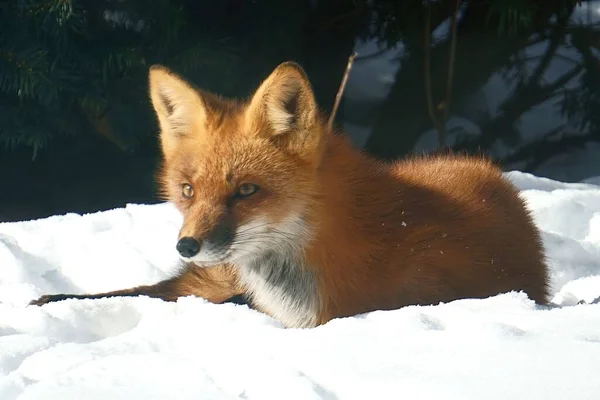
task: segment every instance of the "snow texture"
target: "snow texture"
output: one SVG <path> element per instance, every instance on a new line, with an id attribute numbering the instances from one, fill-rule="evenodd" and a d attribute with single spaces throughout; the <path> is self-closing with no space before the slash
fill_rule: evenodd
<path id="1" fill-rule="evenodd" d="M 243 305 L 227 304 L 216 305 L 199 298 L 187 297 L 171 303 L 145 297 L 63 301 L 39 307 L 25 305 L 33 298 L 52 292 L 97 292 L 156 282 L 172 273 L 178 262 L 174 247 L 181 218 L 170 204 L 138 205 L 82 216 L 71 214 L 32 221 L 0 224 L 0 400 L 86 399 L 457 399 L 600 400 L 600 304 L 592 302 L 600 297 L 600 187 L 593 184 L 567 184 L 512 171 L 506 175 L 522 190 L 542 234 L 552 272 L 554 304 L 551 308 L 536 306 L 522 293 L 507 293 L 485 299 L 468 299 L 432 306 L 414 306 L 392 311 L 380 311 L 332 321 L 315 329 L 285 329 L 272 319 Z"/>

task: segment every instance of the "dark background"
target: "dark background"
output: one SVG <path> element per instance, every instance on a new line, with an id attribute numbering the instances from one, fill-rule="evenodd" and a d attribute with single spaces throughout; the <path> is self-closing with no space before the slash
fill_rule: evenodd
<path id="1" fill-rule="evenodd" d="M 483 152 L 495 158 L 506 170 L 517 169 L 564 181 L 577 181 L 600 174 L 600 30 L 600 2 L 565 0 L 371 0 L 152 0 L 0 0 L 0 221 L 16 221 L 72 212 L 87 213 L 138 203 L 155 203 L 154 169 L 158 160 L 157 128 L 147 93 L 147 71 L 150 64 L 162 63 L 202 87 L 227 96 L 247 96 L 279 62 L 295 60 L 307 70 L 322 109 L 330 111 L 351 52 L 358 52 L 336 120 L 360 148 L 384 159 L 446 147 L 469 152 Z"/>

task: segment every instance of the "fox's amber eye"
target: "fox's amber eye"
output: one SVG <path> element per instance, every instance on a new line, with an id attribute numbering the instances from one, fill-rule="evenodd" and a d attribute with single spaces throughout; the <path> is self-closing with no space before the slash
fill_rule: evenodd
<path id="1" fill-rule="evenodd" d="M 251 183 L 243 183 L 238 189 L 236 193 L 236 197 L 238 197 L 242 198 L 250 196 L 257 192 L 260 188 L 256 185 Z"/>
<path id="2" fill-rule="evenodd" d="M 184 184 L 182 187 L 182 194 L 185 198 L 189 198 L 193 197 L 194 193 L 194 190 L 191 185 L 187 184 Z"/>

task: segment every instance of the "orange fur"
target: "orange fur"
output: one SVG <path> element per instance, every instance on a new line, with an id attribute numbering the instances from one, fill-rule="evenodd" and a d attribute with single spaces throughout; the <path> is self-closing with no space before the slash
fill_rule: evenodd
<path id="1" fill-rule="evenodd" d="M 434 304 L 462 298 L 482 298 L 510 291 L 522 290 L 540 304 L 548 302 L 548 275 L 539 233 L 517 191 L 491 162 L 481 157 L 446 155 L 409 157 L 388 165 L 354 149 L 345 137 L 327 129 L 324 116 L 318 110 L 308 78 L 300 66 L 289 61 L 278 66 L 248 101 L 234 101 L 201 91 L 164 67 L 150 68 L 150 94 L 161 128 L 161 145 L 164 161 L 158 175 L 162 194 L 178 208 L 185 218 L 179 238 L 193 238 L 203 245 L 224 225 L 223 232 L 234 234 L 230 247 L 224 246 L 226 257 L 216 262 L 205 254 L 201 260 L 190 259 L 187 268 L 178 276 L 154 285 L 95 295 L 49 295 L 31 303 L 39 304 L 71 297 L 99 297 L 144 294 L 170 300 L 190 293 L 218 303 L 236 294 L 246 294 L 256 307 L 278 319 L 287 327 L 313 327 L 334 318 L 377 310 L 393 309 L 412 304 Z M 258 185 L 259 191 L 246 198 L 235 197 L 236 190 L 246 183 Z M 182 185 L 189 185 L 194 192 L 189 198 L 182 195 Z"/>

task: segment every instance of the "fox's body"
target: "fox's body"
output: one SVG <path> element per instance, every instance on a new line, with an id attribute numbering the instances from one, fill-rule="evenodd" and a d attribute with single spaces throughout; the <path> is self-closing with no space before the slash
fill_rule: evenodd
<path id="1" fill-rule="evenodd" d="M 161 127 L 161 142 L 164 160 L 159 177 L 164 194 L 185 216 L 177 248 L 189 265 L 179 275 L 155 285 L 93 295 L 50 295 L 32 303 L 39 304 L 71 297 L 99 297 L 142 294 L 172 300 L 185 295 L 198 295 L 216 303 L 243 293 L 255 307 L 291 327 L 313 327 L 331 319 L 376 310 L 393 309 L 412 304 L 434 304 L 462 298 L 480 298 L 521 289 L 539 304 L 548 302 L 547 272 L 540 237 L 516 189 L 502 177 L 500 170 L 485 159 L 451 155 L 412 157 L 388 165 L 354 149 L 346 138 L 328 130 L 316 106 L 308 80 L 298 65 L 285 62 L 272 73 L 247 103 L 223 99 L 195 89 L 164 68 L 152 68 L 150 75 L 151 96 Z"/>

